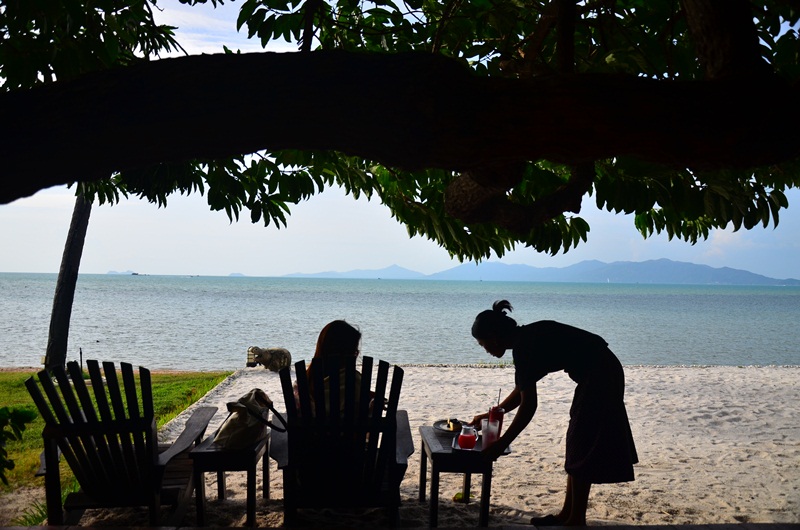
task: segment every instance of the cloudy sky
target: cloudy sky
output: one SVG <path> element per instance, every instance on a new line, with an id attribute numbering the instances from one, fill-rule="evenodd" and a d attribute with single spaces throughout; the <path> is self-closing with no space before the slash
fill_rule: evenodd
<path id="1" fill-rule="evenodd" d="M 93 208 L 81 266 L 82 273 L 101 273 L 130 270 L 145 274 L 176 274 L 276 276 L 298 272 L 344 271 L 355 269 L 378 269 L 395 264 L 427 275 L 458 265 L 437 243 L 419 237 L 409 238 L 406 231 L 378 201 L 356 200 L 333 188 L 293 208 L 286 228 L 250 224 L 247 214 L 238 222 L 230 223 L 224 212 L 212 212 L 201 195 L 170 197 L 166 209 L 135 199 Z M 591 198 L 585 198 L 581 215 L 591 224 L 589 242 L 568 253 L 550 257 L 522 247 L 502 257 L 501 262 L 560 267 L 591 258 L 603 261 L 641 261 L 661 258 L 742 269 L 777 278 L 800 277 L 800 190 L 791 190 L 789 211 L 782 212 L 780 226 L 735 232 L 729 230 L 713 232 L 709 239 L 693 246 L 680 241 L 668 241 L 665 234 L 644 240 L 634 227 L 632 217 L 597 211 Z M 57 272 L 75 198 L 71 190 L 61 187 L 41 191 L 35 195 L 0 207 L 0 272 Z M 258 51 L 261 45 L 236 32 L 235 21 L 239 2 L 214 9 L 209 6 L 185 7 L 175 0 L 159 1 L 158 21 L 178 27 L 178 39 L 189 53 L 221 53 L 223 44 L 235 50 Z"/>

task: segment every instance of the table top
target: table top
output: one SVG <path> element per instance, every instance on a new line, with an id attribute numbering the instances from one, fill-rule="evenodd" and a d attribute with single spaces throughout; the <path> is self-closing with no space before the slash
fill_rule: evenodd
<path id="1" fill-rule="evenodd" d="M 267 448 L 268 436 L 262 439 L 250 446 L 242 449 L 231 450 L 214 443 L 212 434 L 189 452 L 189 457 L 202 466 L 208 465 L 213 466 L 230 466 L 230 468 L 243 467 L 249 466 L 263 456 Z"/>
<path id="2" fill-rule="evenodd" d="M 454 449 L 453 440 L 459 433 L 447 432 L 436 429 L 432 426 L 421 426 L 419 430 L 423 443 L 423 450 L 435 465 L 455 471 L 474 472 L 491 471 L 493 462 L 484 458 L 479 450 L 470 450 Z M 503 455 L 511 453 L 510 447 L 505 449 Z"/>

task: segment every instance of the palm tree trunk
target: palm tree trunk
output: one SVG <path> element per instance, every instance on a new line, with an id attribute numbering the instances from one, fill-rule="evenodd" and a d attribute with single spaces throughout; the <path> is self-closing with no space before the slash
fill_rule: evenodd
<path id="1" fill-rule="evenodd" d="M 67 358 L 67 347 L 71 314 L 80 263 L 90 216 L 92 204 L 84 199 L 83 195 L 78 194 L 76 200 L 65 246 L 55 291 L 45 358 L 45 368 L 49 370 L 57 366 L 65 366 Z"/>

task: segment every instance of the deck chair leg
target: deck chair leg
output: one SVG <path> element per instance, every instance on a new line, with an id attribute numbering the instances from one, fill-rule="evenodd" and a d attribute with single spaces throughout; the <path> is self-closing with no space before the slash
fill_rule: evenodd
<path id="1" fill-rule="evenodd" d="M 85 509 L 71 509 L 69 510 L 64 510 L 65 516 L 63 524 L 67 526 L 79 525 L 80 520 L 85 512 Z"/>
<path id="2" fill-rule="evenodd" d="M 151 502 L 149 508 L 149 524 L 154 527 L 158 526 L 160 513 L 160 494 L 156 493 L 151 499 Z"/>
<path id="3" fill-rule="evenodd" d="M 189 507 L 190 502 L 178 502 L 176 506 L 169 508 L 172 509 L 163 525 L 164 526 L 176 527 L 181 525 L 185 517 Z"/>
<path id="4" fill-rule="evenodd" d="M 64 513 L 61 502 L 61 489 L 58 452 L 57 444 L 55 440 L 45 440 L 44 453 L 46 466 L 45 475 L 45 488 L 46 504 L 48 519 L 48 525 L 52 526 L 64 524 Z"/>
<path id="5" fill-rule="evenodd" d="M 399 527 L 399 506 L 392 506 L 387 508 L 389 521 L 389 528 L 395 528 Z"/>
<path id="6" fill-rule="evenodd" d="M 294 479 L 294 473 L 288 470 L 284 470 L 283 477 L 284 503 L 284 527 L 292 527 L 296 525 L 297 521 L 297 508 L 293 497 L 294 495 L 293 490 L 289 482 Z"/>

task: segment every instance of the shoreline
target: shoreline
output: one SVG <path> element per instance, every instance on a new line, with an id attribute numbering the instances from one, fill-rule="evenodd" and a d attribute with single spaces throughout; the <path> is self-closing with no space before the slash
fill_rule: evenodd
<path id="1" fill-rule="evenodd" d="M 707 367 L 625 366 L 626 384 L 625 401 L 640 461 L 635 467 L 636 481 L 593 486 L 587 515 L 588 525 L 657 525 L 771 523 L 800 523 L 800 394 L 800 366 L 711 366 Z M 563 371 L 547 377 L 538 383 L 539 407 L 533 421 L 511 445 L 512 453 L 496 461 L 492 483 L 490 526 L 527 525 L 531 517 L 559 511 L 567 478 L 563 468 L 564 441 L 574 384 Z M 484 370 L 510 366 L 405 366 L 400 408 L 408 410 L 415 449 L 401 487 L 400 527 L 426 527 L 428 510 L 418 499 L 420 452 L 419 427 L 446 418 L 471 419 L 513 388 L 514 370 Z M 278 374 L 258 367 L 238 370 L 158 432 L 163 440 L 175 439 L 193 407 L 208 405 L 219 407 L 207 431 L 211 434 L 226 418 L 225 405 L 255 387 L 262 388 L 275 400 L 278 410 L 284 409 Z M 206 474 L 209 526 L 240 526 L 244 525 L 245 473 L 227 473 L 228 499 L 216 500 L 216 475 Z M 443 473 L 440 484 L 439 526 L 446 527 L 471 527 L 477 523 L 478 503 L 462 504 L 451 501 L 461 487 L 462 475 Z M 270 461 L 270 500 L 257 499 L 257 525 L 267 527 L 282 526 L 282 473 Z M 87 526 L 135 526 L 141 513 L 109 510 L 87 512 L 80 524 Z M 375 517 L 344 519 L 345 514 L 327 512 L 311 525 L 377 526 Z M 479 479 L 473 479 L 472 495 L 480 496 Z M 184 523 L 194 524 L 194 509 L 190 509 Z"/>
<path id="2" fill-rule="evenodd" d="M 800 369 L 800 364 L 730 365 L 700 364 L 693 365 L 687 364 L 632 364 L 623 366 L 624 370 L 645 368 L 662 369 L 712 369 L 716 368 L 763 369 L 777 368 L 784 369 Z M 513 362 L 492 364 L 488 363 L 461 363 L 457 364 L 445 363 L 399 363 L 395 365 L 404 368 L 466 368 L 489 369 L 514 369 Z M 260 366 L 252 368 L 244 367 L 225 369 L 190 369 L 154 368 L 147 367 L 153 373 L 196 373 L 219 372 L 237 372 L 241 370 L 267 370 Z M 0 366 L 0 372 L 39 372 L 44 366 Z M 305 359 L 307 363 L 311 360 Z"/>

